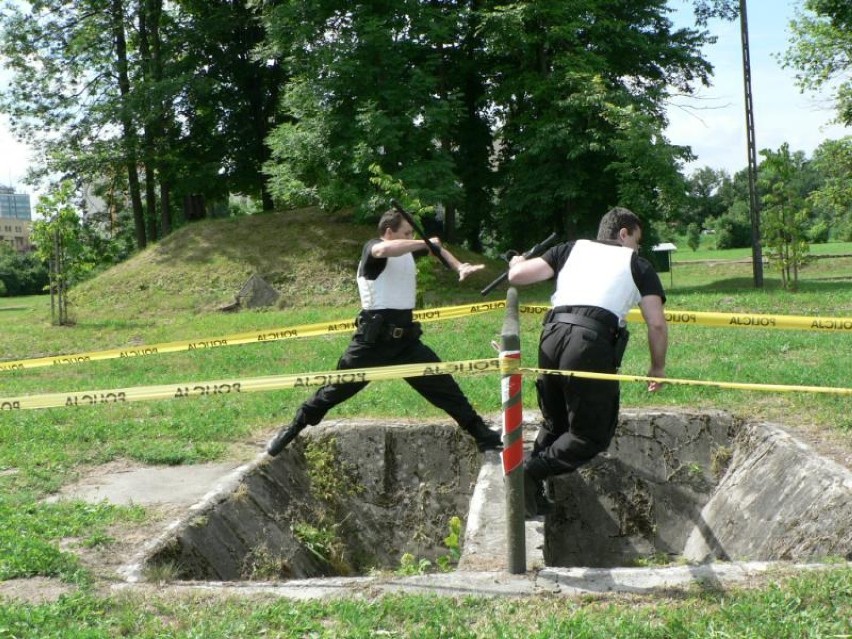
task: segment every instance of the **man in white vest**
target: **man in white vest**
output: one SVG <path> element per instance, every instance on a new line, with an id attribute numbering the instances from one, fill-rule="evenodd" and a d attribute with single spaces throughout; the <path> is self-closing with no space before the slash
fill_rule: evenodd
<path id="1" fill-rule="evenodd" d="M 416 298 L 416 259 L 429 253 L 426 241 L 413 238 L 413 228 L 398 211 L 391 209 L 384 213 L 379 222 L 379 238 L 372 239 L 364 245 L 357 273 L 357 280 L 362 308 L 356 321 L 357 330 L 338 364 L 337 369 L 348 369 L 419 363 L 438 363 L 441 359 L 419 339 L 422 332 L 419 323 L 412 320 Z M 450 375 L 406 377 L 406 382 L 431 403 L 448 413 L 476 442 L 481 451 L 498 449 L 502 447 L 501 435 L 486 425 Z M 323 386 L 299 408 L 291 424 L 283 428 L 267 445 L 267 454 L 275 457 L 307 426 L 319 423 L 330 409 L 353 396 L 368 385 L 368 381 Z M 439 238 L 431 238 L 451 267 L 458 273 L 460 281 L 485 267 L 461 262 L 441 245 Z"/>
<path id="2" fill-rule="evenodd" d="M 540 257 L 525 260 L 521 255 L 512 259 L 509 274 L 510 285 L 525 285 L 556 277 L 556 288 L 551 300 L 553 308 L 545 318 L 539 345 L 539 369 L 616 373 L 627 342 L 626 315 L 637 302 L 647 327 L 650 356 L 649 377 L 664 378 L 668 339 L 667 326 L 663 308 L 666 298 L 660 279 L 649 262 L 637 254 L 643 232 L 639 218 L 628 209 L 617 207 L 602 216 L 596 241 L 579 240 L 554 246 Z M 531 453 L 524 463 L 526 515 L 530 517 L 547 514 L 552 508 L 544 492 L 544 483 L 547 478 L 573 471 L 607 449 L 614 435 L 618 417 L 620 392 L 618 381 L 588 379 L 555 375 L 541 375 L 536 383 L 543 421 Z M 648 391 L 658 391 L 662 383 L 650 382 Z"/>

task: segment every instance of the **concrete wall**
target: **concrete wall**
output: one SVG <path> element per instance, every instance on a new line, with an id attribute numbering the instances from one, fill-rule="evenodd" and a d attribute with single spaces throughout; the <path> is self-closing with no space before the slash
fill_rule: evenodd
<path id="1" fill-rule="evenodd" d="M 621 418 L 617 435 L 608 453 L 572 474 L 554 480 L 551 487 L 557 503 L 556 512 L 547 518 L 545 528 L 545 560 L 549 566 L 615 567 L 668 559 L 703 563 L 714 559 L 766 561 L 778 560 L 811 561 L 834 557 L 852 560 L 852 472 L 823 457 L 773 424 L 742 422 L 725 413 L 645 412 L 625 411 Z"/>
<path id="2" fill-rule="evenodd" d="M 443 543 L 451 516 L 465 518 L 481 458 L 470 438 L 451 425 L 408 425 L 377 423 L 346 423 L 337 425 L 325 424 L 306 429 L 291 447 L 272 460 L 264 456 L 244 469 L 239 478 L 208 499 L 158 542 L 146 562 L 148 566 L 169 563 L 178 567 L 182 579 L 225 580 L 317 577 L 362 572 L 374 567 L 391 569 L 399 567 L 401 554 L 409 552 L 419 559 L 433 560 L 449 551 Z M 305 540 L 304 527 L 323 532 L 323 539 Z M 313 447 L 313 458 L 306 447 Z"/>
<path id="3" fill-rule="evenodd" d="M 555 512 L 546 518 L 544 556 L 548 566 L 612 567 L 630 565 L 639 559 L 657 555 L 662 559 L 679 555 L 704 506 L 712 496 L 718 480 L 713 470 L 729 449 L 731 436 L 739 424 L 726 413 L 648 412 L 623 411 L 615 438 L 609 450 L 575 473 L 556 478 L 550 482 L 551 494 L 557 503 Z"/>
<path id="4" fill-rule="evenodd" d="M 683 552 L 685 558 L 699 563 L 713 559 L 788 560 L 799 562 L 827 558 L 852 559 L 852 471 L 815 453 L 812 449 L 772 424 L 758 423 L 742 428 L 737 435 L 734 457 L 728 471 L 714 495 L 701 512 L 701 524 L 692 530 Z"/>
<path id="5" fill-rule="evenodd" d="M 648 559 L 705 562 L 713 559 L 814 561 L 827 557 L 852 558 L 852 472 L 824 458 L 772 424 L 746 424 L 724 412 L 624 411 L 611 450 L 577 472 L 550 482 L 557 510 L 544 521 L 544 559 L 548 566 L 603 568 L 634 565 Z M 209 495 L 149 546 L 141 565 L 174 564 L 184 579 L 220 580 L 255 579 L 294 579 L 367 572 L 370 568 L 397 569 L 403 552 L 432 561 L 448 552 L 443 542 L 452 515 L 468 520 L 470 500 L 483 458 L 469 437 L 450 424 L 328 423 L 306 429 L 290 448 L 273 460 L 263 455 Z M 504 499 L 490 499 L 476 506 L 482 520 L 480 548 L 491 549 L 490 541 L 506 531 L 493 529 L 500 518 L 486 511 L 505 509 Z M 305 526 L 333 534 L 334 557 L 299 530 Z M 526 435 L 533 436 L 538 415 L 526 417 Z M 499 565 L 490 554 L 488 565 Z"/>

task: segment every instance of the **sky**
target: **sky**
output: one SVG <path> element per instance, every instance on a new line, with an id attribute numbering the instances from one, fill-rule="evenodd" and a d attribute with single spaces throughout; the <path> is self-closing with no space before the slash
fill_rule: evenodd
<path id="1" fill-rule="evenodd" d="M 793 70 L 784 70 L 773 56 L 784 52 L 788 45 L 788 24 L 802 0 L 748 0 L 747 8 L 756 142 L 758 150 L 766 148 L 777 150 L 786 140 L 792 151 L 804 151 L 808 157 L 822 141 L 852 134 L 852 129 L 827 124 L 834 114 L 826 95 L 801 94 L 795 84 Z M 671 143 L 691 146 L 698 159 L 685 167 L 688 173 L 705 166 L 725 170 L 732 174 L 746 167 L 747 159 L 741 41 L 739 21 L 732 23 L 714 20 L 707 26 L 719 41 L 703 53 L 715 68 L 713 87 L 699 90 L 698 98 L 676 98 L 668 107 L 670 123 L 666 134 Z M 22 182 L 31 158 L 30 150 L 11 136 L 5 116 L 0 115 L 0 184 L 15 186 L 19 192 L 38 194 Z M 691 2 L 687 0 L 669 0 L 670 6 L 678 10 L 672 17 L 676 26 L 692 26 Z M 0 87 L 5 87 L 10 79 L 8 73 L 0 67 Z"/>
<path id="2" fill-rule="evenodd" d="M 784 142 L 789 142 L 791 152 L 802 151 L 808 156 L 826 139 L 835 139 L 852 134 L 852 129 L 828 124 L 835 114 L 827 94 L 801 93 L 795 84 L 794 70 L 782 68 L 776 56 L 785 52 L 789 45 L 789 24 L 802 0 L 747 0 L 747 15 L 756 151 L 764 149 L 778 150 Z M 714 67 L 713 87 L 698 91 L 699 99 L 676 99 L 669 105 L 667 137 L 674 144 L 689 145 L 698 159 L 685 167 L 688 173 L 705 166 L 734 173 L 747 167 L 748 163 L 740 23 L 714 20 L 707 27 L 719 40 L 704 51 L 704 56 Z M 668 4 L 678 12 L 671 17 L 677 27 L 693 26 L 688 0 L 670 0 Z"/>

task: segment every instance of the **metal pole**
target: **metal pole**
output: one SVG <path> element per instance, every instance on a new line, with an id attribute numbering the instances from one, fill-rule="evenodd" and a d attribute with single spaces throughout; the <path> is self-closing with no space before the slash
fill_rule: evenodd
<path id="1" fill-rule="evenodd" d="M 745 100 L 747 140 L 748 170 L 749 198 L 752 235 L 752 251 L 754 284 L 756 288 L 763 288 L 763 268 L 760 229 L 760 204 L 756 189 L 757 171 L 756 149 L 751 79 L 749 44 L 746 0 L 740 0 L 741 33 Z"/>
<path id="2" fill-rule="evenodd" d="M 507 293 L 506 312 L 501 337 L 500 366 L 504 448 L 501 455 L 503 465 L 506 500 L 507 544 L 507 567 L 510 574 L 522 574 L 526 572 L 526 562 L 523 475 L 522 383 L 522 377 L 519 371 L 520 359 L 520 330 L 518 296 L 515 287 L 510 287 Z"/>

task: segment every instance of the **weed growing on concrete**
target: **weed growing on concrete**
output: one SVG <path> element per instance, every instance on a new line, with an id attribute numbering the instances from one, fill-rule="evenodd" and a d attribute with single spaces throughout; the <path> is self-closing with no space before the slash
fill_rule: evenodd
<path id="1" fill-rule="evenodd" d="M 452 516 L 448 523 L 448 534 L 443 540 L 444 546 L 448 549 L 448 553 L 437 558 L 435 563 L 437 568 L 440 572 L 451 572 L 461 557 L 461 549 L 460 538 L 462 530 L 462 521 L 460 517 Z M 419 559 L 411 553 L 405 553 L 401 556 L 399 567 L 395 570 L 395 574 L 405 576 L 419 574 L 424 574 L 431 571 L 433 563 L 424 557 Z"/>
<path id="2" fill-rule="evenodd" d="M 290 576 L 291 571 L 288 563 L 283 556 L 273 553 L 269 549 L 265 542 L 251 549 L 249 553 L 245 556 L 241 572 L 244 578 L 251 580 L 269 580 L 287 578 Z"/>
<path id="3" fill-rule="evenodd" d="M 304 547 L 308 551 L 316 557 L 333 568 L 336 574 L 343 575 L 351 574 L 352 570 L 345 558 L 344 551 L 345 547 L 338 534 L 340 524 L 323 525 L 315 526 L 306 522 L 296 522 L 292 527 L 292 532 Z"/>
<path id="4" fill-rule="evenodd" d="M 730 447 L 720 447 L 714 451 L 711 463 L 711 469 L 717 481 L 720 480 L 727 470 L 732 458 L 733 452 Z"/>
<path id="5" fill-rule="evenodd" d="M 357 495 L 362 493 L 364 488 L 353 479 L 356 475 L 353 469 L 347 467 L 340 459 L 337 447 L 337 440 L 332 437 L 308 441 L 305 450 L 305 457 L 307 464 L 307 471 L 311 484 L 311 492 L 317 498 L 334 505 L 338 504 L 340 499 Z"/>
<path id="6" fill-rule="evenodd" d="M 170 561 L 154 564 L 148 563 L 143 570 L 143 577 L 147 582 L 161 585 L 178 579 L 180 572 L 178 565 L 174 562 Z"/>
<path id="7" fill-rule="evenodd" d="M 662 552 L 657 552 L 647 556 L 634 558 L 633 564 L 637 567 L 642 567 L 646 568 L 666 566 L 672 564 L 672 557 L 666 553 Z"/>
<path id="8" fill-rule="evenodd" d="M 429 572 L 432 566 L 432 562 L 424 558 L 417 559 L 412 553 L 404 553 L 400 559 L 400 566 L 396 569 L 395 574 L 401 576 L 421 575 Z"/>
<path id="9" fill-rule="evenodd" d="M 460 539 L 462 528 L 462 522 L 461 518 L 457 516 L 452 516 L 449 521 L 449 533 L 443 540 L 445 546 L 448 550 L 448 554 L 442 556 L 437 559 L 437 563 L 440 570 L 444 572 L 450 572 L 458 562 L 461 556 L 461 550 Z"/>

